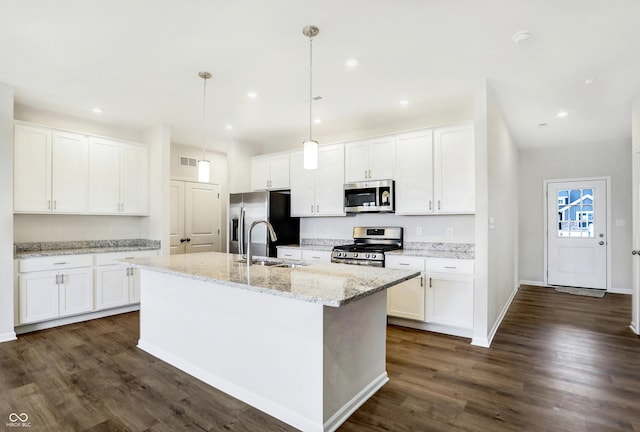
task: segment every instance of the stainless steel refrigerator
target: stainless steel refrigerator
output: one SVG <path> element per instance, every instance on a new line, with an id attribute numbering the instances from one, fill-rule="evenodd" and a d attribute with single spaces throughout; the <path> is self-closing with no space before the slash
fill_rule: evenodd
<path id="1" fill-rule="evenodd" d="M 262 224 L 255 226 L 252 235 L 252 255 L 257 256 L 263 256 L 276 257 L 276 245 L 299 244 L 299 218 L 290 217 L 290 193 L 286 191 L 265 191 L 261 192 L 235 193 L 230 195 L 229 212 L 229 253 L 246 254 L 248 237 L 248 231 L 254 221 L 261 220 L 268 220 L 272 225 L 278 238 L 276 242 L 271 242 L 267 234 L 266 226 Z"/>

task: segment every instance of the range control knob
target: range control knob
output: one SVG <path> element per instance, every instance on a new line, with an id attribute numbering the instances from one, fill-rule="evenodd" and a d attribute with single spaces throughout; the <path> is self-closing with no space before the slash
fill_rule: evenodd
<path id="1" fill-rule="evenodd" d="M 353 256 L 354 258 L 358 257 L 358 253 L 354 253 Z"/>
<path id="2" fill-rule="evenodd" d="M 370 258 L 370 254 L 366 254 L 365 258 L 368 259 Z"/>

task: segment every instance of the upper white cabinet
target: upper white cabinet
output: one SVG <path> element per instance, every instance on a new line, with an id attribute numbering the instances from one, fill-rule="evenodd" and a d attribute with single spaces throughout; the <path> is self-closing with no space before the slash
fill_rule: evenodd
<path id="1" fill-rule="evenodd" d="M 393 136 L 387 136 L 347 143 L 345 146 L 345 181 L 347 183 L 360 181 L 386 179 L 391 179 L 394 177 L 395 139 Z"/>
<path id="2" fill-rule="evenodd" d="M 434 213 L 449 214 L 471 213 L 475 212 L 475 168 L 473 130 L 471 124 L 453 127 L 430 129 L 396 135 L 395 162 L 396 214 L 430 214 Z"/>
<path id="3" fill-rule="evenodd" d="M 288 189 L 290 184 L 289 173 L 289 153 L 283 154 L 276 154 L 256 156 L 251 158 L 251 190 L 257 190 Z"/>
<path id="4" fill-rule="evenodd" d="M 147 147 L 101 138 L 89 137 L 89 212 L 96 214 L 118 214 L 143 215 L 148 213 L 148 171 L 148 152 Z"/>
<path id="5" fill-rule="evenodd" d="M 14 213 L 85 213 L 87 209 L 87 138 L 83 135 L 33 126 L 17 124 L 15 128 L 14 153 Z"/>
<path id="6" fill-rule="evenodd" d="M 433 133 L 431 129 L 396 135 L 395 159 L 396 169 L 395 184 L 396 214 L 424 214 L 433 213 L 434 209 L 433 196 Z"/>
<path id="7" fill-rule="evenodd" d="M 475 152 L 473 128 L 470 124 L 464 126 L 436 129 L 434 133 L 434 199 L 439 213 L 473 213 L 475 209 Z"/>
<path id="8" fill-rule="evenodd" d="M 323 216 L 344 216 L 344 144 L 338 144 L 334 145 L 324 145 L 318 147 L 318 167 L 314 170 L 308 170 L 303 168 L 303 152 L 295 152 L 291 154 L 291 216 L 298 217 Z"/>

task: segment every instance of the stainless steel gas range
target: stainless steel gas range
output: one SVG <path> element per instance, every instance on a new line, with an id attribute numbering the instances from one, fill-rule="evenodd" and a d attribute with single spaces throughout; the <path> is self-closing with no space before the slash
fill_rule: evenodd
<path id="1" fill-rule="evenodd" d="M 393 250 L 402 249 L 403 241 L 403 227 L 354 227 L 353 234 L 354 243 L 340 246 L 335 246 L 332 251 L 331 262 L 380 267 L 385 267 L 385 252 Z"/>

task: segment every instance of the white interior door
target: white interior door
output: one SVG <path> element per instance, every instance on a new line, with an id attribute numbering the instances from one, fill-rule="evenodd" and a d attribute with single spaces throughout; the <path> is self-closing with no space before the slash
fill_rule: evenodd
<path id="1" fill-rule="evenodd" d="M 220 251 L 220 209 L 219 186 L 212 184 L 185 182 L 185 204 L 184 209 L 185 231 L 187 239 L 186 244 L 186 253 L 213 251 Z"/>
<path id="2" fill-rule="evenodd" d="M 184 188 L 184 182 L 178 181 L 170 181 L 170 255 L 183 254 L 186 252 L 185 237 L 185 223 L 184 219 L 185 211 Z"/>
<path id="3" fill-rule="evenodd" d="M 607 186 L 605 180 L 588 180 L 586 181 L 551 182 L 547 183 L 547 283 L 551 285 L 572 286 L 588 288 L 606 289 L 607 285 Z"/>

